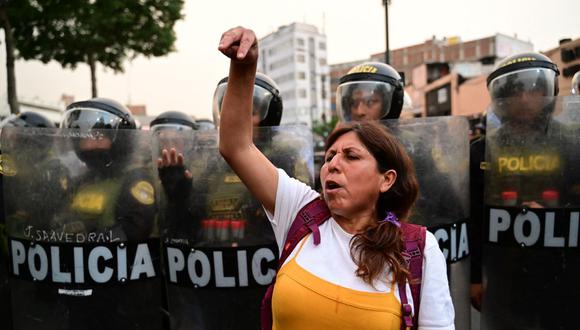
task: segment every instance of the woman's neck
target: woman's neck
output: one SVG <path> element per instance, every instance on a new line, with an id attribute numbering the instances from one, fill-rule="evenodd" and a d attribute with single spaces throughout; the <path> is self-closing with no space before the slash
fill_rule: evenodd
<path id="1" fill-rule="evenodd" d="M 340 226 L 344 231 L 350 234 L 355 235 L 364 232 L 368 226 L 377 221 L 375 214 L 364 214 L 356 216 L 349 217 L 332 214 L 334 219 Z"/>

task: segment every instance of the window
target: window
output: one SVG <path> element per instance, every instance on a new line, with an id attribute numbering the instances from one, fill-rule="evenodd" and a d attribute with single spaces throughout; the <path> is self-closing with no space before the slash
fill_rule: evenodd
<path id="1" fill-rule="evenodd" d="M 326 59 L 324 58 L 320 58 L 319 60 L 319 64 L 322 66 L 326 65 L 327 63 Z"/>
<path id="2" fill-rule="evenodd" d="M 324 50 L 326 49 L 326 43 L 324 42 L 319 42 L 319 49 Z"/>
<path id="3" fill-rule="evenodd" d="M 298 79 L 303 80 L 307 79 L 306 78 L 306 76 L 305 72 L 301 71 L 302 72 L 298 72 L 297 75 Z"/>
<path id="4" fill-rule="evenodd" d="M 299 98 L 306 98 L 307 94 L 307 93 L 306 89 L 300 89 L 299 88 L 298 93 Z"/>
<path id="5" fill-rule="evenodd" d="M 304 39 L 298 38 L 296 39 L 297 45 L 297 46 L 302 47 L 304 46 Z"/>
<path id="6" fill-rule="evenodd" d="M 305 55 L 302 54 L 298 54 L 297 57 L 297 61 L 300 63 L 305 63 Z"/>

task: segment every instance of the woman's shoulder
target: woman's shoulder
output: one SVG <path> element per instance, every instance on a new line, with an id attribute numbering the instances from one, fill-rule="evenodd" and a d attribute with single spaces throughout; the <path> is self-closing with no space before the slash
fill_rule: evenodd
<path id="1" fill-rule="evenodd" d="M 427 250 L 434 249 L 434 248 L 439 249 L 439 246 L 437 240 L 434 235 L 433 233 L 432 233 L 428 230 L 426 230 L 425 247 L 424 249 L 427 251 Z"/>
<path id="2" fill-rule="evenodd" d="M 279 188 L 284 189 L 289 189 L 298 195 L 303 194 L 309 195 L 312 199 L 321 195 L 311 187 L 302 181 L 290 176 L 282 169 L 278 167 L 278 172 Z"/>

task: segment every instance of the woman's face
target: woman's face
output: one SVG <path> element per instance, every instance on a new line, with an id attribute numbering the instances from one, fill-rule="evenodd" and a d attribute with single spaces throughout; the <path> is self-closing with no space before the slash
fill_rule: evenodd
<path id="1" fill-rule="evenodd" d="M 392 169 L 384 173 L 379 173 L 377 162 L 358 137 L 355 132 L 348 132 L 338 138 L 325 154 L 325 161 L 321 169 L 320 175 L 324 198 L 333 214 L 348 217 L 363 213 L 374 214 L 379 194 L 388 190 L 396 180 L 396 174 Z"/>

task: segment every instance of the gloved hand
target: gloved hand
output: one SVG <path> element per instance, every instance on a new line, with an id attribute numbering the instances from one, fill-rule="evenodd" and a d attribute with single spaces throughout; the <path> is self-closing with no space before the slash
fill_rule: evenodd
<path id="1" fill-rule="evenodd" d="M 188 196 L 190 196 L 192 189 L 192 174 L 185 168 L 183 155 L 177 153 L 175 149 L 171 148 L 170 150 L 163 149 L 162 153 L 162 157 L 158 159 L 158 173 L 164 190 L 168 198 L 168 201 L 178 203 L 185 201 Z"/>

